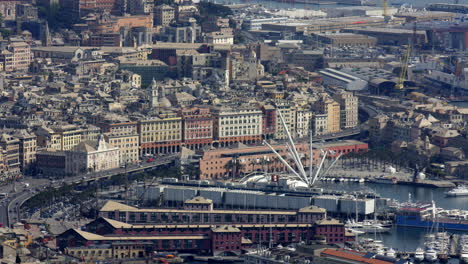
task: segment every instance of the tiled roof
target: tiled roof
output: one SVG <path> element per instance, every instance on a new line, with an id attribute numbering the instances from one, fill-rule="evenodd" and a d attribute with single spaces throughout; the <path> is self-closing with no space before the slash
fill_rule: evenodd
<path id="1" fill-rule="evenodd" d="M 374 259 L 364 258 L 364 255 L 357 252 L 348 252 L 329 249 L 327 249 L 322 252 L 322 256 L 327 257 L 327 256 L 339 258 L 345 260 L 349 260 L 363 263 L 374 264 L 393 264 L 390 262 L 384 261 L 376 259 Z"/>

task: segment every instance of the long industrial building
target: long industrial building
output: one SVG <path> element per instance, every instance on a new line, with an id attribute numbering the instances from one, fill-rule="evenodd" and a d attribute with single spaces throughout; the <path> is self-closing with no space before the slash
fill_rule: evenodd
<path id="1" fill-rule="evenodd" d="M 251 247 L 265 243 L 276 245 L 311 241 L 319 237 L 328 243 L 335 244 L 354 240 L 354 235 L 346 232 L 344 224 L 336 220 L 326 218 L 326 210 L 315 206 L 308 206 L 295 211 L 213 210 L 213 201 L 200 197 L 184 201 L 184 209 L 161 208 L 155 209 L 139 208 L 111 201 L 107 202 L 100 210 L 101 217 L 79 229 L 69 229 L 57 237 L 57 246 L 68 255 L 90 261 L 94 261 L 114 259 L 149 259 L 155 251 L 172 251 L 212 255 L 241 254 Z"/>
<path id="2" fill-rule="evenodd" d="M 329 85 L 341 87 L 349 91 L 361 91 L 367 89 L 368 83 L 364 80 L 346 73 L 331 68 L 327 68 L 318 72 L 322 75 L 324 84 Z"/>
<path id="3" fill-rule="evenodd" d="M 418 30 L 415 34 L 413 30 L 408 29 L 404 29 L 381 27 L 367 27 L 365 28 L 349 28 L 343 29 L 343 32 L 353 33 L 357 34 L 361 34 L 373 37 L 377 39 L 377 44 L 380 45 L 397 45 L 395 46 L 406 45 L 412 43 L 414 37 L 417 44 L 422 44 L 427 43 L 427 39 L 426 32 Z"/>

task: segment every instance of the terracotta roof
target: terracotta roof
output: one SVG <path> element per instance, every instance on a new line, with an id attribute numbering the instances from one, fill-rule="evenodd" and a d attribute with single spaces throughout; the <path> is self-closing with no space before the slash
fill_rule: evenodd
<path id="1" fill-rule="evenodd" d="M 203 235 L 186 235 L 166 236 L 168 235 L 160 236 L 154 236 L 149 235 L 141 236 L 104 236 L 84 231 L 77 229 L 71 229 L 85 239 L 87 240 L 102 241 L 109 241 L 132 240 L 166 240 L 187 239 L 191 239 L 195 240 L 200 239 L 206 239 L 207 237 Z"/>
<path id="2" fill-rule="evenodd" d="M 331 249 L 327 249 L 322 252 L 322 256 L 327 257 L 327 256 L 339 258 L 341 259 L 355 261 L 363 263 L 374 264 L 392 264 L 392 262 L 382 261 L 383 260 L 365 258 L 364 259 L 363 254 L 357 252 L 347 251 L 349 252 L 335 250 Z"/>
<path id="3" fill-rule="evenodd" d="M 100 211 L 117 211 L 115 210 L 124 211 L 137 211 L 138 209 L 138 208 L 113 201 L 107 201 Z"/>
<path id="4" fill-rule="evenodd" d="M 178 213 L 205 213 L 234 214 L 247 214 L 270 215 L 296 215 L 296 211 L 286 211 L 258 210 L 254 211 L 246 210 L 214 210 L 210 211 L 202 210 L 183 210 L 179 209 L 159 208 L 144 208 L 142 209 L 120 203 L 113 201 L 109 201 L 99 210 L 102 212 L 111 212 L 115 211 L 132 212 L 149 212 L 147 213 L 155 212 Z"/>
<path id="5" fill-rule="evenodd" d="M 102 217 L 102 219 L 117 229 L 136 229 L 155 228 L 159 229 L 170 228 L 170 229 L 181 228 L 185 229 L 188 228 L 216 228 L 218 225 L 206 224 L 144 224 L 138 224 L 134 225 L 107 218 Z M 234 224 L 231 226 L 238 228 L 250 228 L 254 227 L 267 228 L 284 228 L 290 227 L 299 228 L 297 227 L 305 228 L 309 228 L 313 226 L 312 222 L 311 224 Z"/>
<path id="6" fill-rule="evenodd" d="M 308 213 L 326 213 L 326 209 L 318 207 L 319 206 L 310 205 L 312 206 L 309 206 L 299 209 L 299 212 Z"/>
<path id="7" fill-rule="evenodd" d="M 321 220 L 317 222 L 317 225 L 344 225 L 343 223 L 336 219 L 323 219 L 325 220 Z"/>
<path id="8" fill-rule="evenodd" d="M 213 232 L 222 233 L 237 233 L 241 231 L 237 228 L 233 226 L 228 225 L 224 225 L 219 227 L 213 228 L 212 229 Z"/>
<path id="9" fill-rule="evenodd" d="M 208 199 L 201 196 L 198 196 L 184 202 L 187 204 L 211 204 L 214 202 L 210 199 Z"/>

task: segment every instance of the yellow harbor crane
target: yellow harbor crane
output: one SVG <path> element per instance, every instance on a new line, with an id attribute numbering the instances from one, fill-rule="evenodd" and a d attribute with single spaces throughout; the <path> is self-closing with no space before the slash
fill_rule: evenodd
<path id="1" fill-rule="evenodd" d="M 411 45 L 408 45 L 407 48 L 405 55 L 402 57 L 401 62 L 402 66 L 398 82 L 396 85 L 396 89 L 399 90 L 405 89 L 404 88 L 404 82 L 406 78 L 406 74 L 408 69 L 408 67 L 411 51 Z"/>

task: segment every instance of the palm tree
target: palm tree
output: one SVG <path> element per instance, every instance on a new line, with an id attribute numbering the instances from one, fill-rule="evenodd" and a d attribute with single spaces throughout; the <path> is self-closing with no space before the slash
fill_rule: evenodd
<path id="1" fill-rule="evenodd" d="M 239 176 L 241 172 L 245 167 L 244 163 L 243 165 L 239 160 L 230 160 L 229 162 L 225 164 L 224 168 L 228 171 L 230 171 L 233 178 L 235 178 Z"/>

